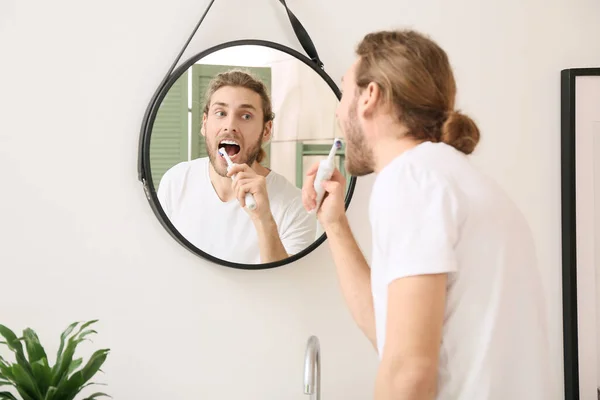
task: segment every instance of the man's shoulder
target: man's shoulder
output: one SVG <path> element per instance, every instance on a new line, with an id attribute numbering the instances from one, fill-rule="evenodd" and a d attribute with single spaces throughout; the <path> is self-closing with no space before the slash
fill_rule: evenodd
<path id="1" fill-rule="evenodd" d="M 270 197 L 279 197 L 282 199 L 289 200 L 297 198 L 301 198 L 302 193 L 300 188 L 297 187 L 288 180 L 287 178 L 273 170 L 272 169 L 267 177 L 267 186 L 269 193 Z"/>
<path id="2" fill-rule="evenodd" d="M 302 200 L 302 190 L 287 179 L 284 175 L 271 171 L 267 180 L 267 187 L 272 214 L 278 224 L 281 235 L 285 236 L 288 244 L 290 240 L 298 241 L 298 243 L 305 243 L 295 252 L 300 251 L 309 246 L 314 240 L 316 232 L 316 218 L 313 214 L 309 214 L 304 207 Z"/>
<path id="3" fill-rule="evenodd" d="M 418 158 L 399 158 L 394 160 L 377 175 L 374 185 L 373 194 L 382 192 L 387 193 L 398 191 L 404 196 L 408 195 L 413 192 L 420 193 L 441 190 L 447 190 L 449 186 L 452 186 L 452 180 L 447 171 L 437 165 Z"/>
<path id="4" fill-rule="evenodd" d="M 199 171 L 206 166 L 208 162 L 208 158 L 204 157 L 188 161 L 183 161 L 176 164 L 167 170 L 163 176 L 163 181 L 166 177 L 167 180 L 176 180 L 179 178 L 183 178 L 191 172 Z"/>
<path id="5" fill-rule="evenodd" d="M 465 181 L 480 180 L 482 173 L 473 166 L 463 153 L 446 144 L 426 142 L 419 145 L 398 156 L 380 171 L 376 178 L 375 185 L 381 190 L 388 191 L 396 188 L 405 194 L 409 194 L 412 189 L 420 193 L 426 191 L 432 192 L 439 191 L 459 191 Z"/>
<path id="6" fill-rule="evenodd" d="M 267 190 L 269 194 L 269 200 L 271 204 L 272 211 L 275 213 L 296 214 L 302 214 L 304 209 L 302 201 L 302 190 L 292 183 L 283 175 L 271 170 L 267 178 Z"/>

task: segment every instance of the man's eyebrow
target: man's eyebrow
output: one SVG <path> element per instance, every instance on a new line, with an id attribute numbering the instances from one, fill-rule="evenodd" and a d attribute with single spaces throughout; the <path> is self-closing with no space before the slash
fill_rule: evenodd
<path id="1" fill-rule="evenodd" d="M 242 104 L 238 107 L 240 108 L 244 108 L 256 110 L 256 107 L 250 104 Z M 222 102 L 216 102 L 214 103 L 213 103 L 212 107 L 217 106 L 225 107 L 229 107 L 230 106 L 226 103 Z"/>

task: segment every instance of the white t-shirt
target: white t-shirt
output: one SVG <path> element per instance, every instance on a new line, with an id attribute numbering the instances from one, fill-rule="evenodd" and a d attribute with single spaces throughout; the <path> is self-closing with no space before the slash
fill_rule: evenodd
<path id="1" fill-rule="evenodd" d="M 398 156 L 378 174 L 372 192 L 369 209 L 373 235 L 373 256 L 371 268 L 372 288 L 375 312 L 378 351 L 381 357 L 384 348 L 387 304 L 387 285 L 396 279 L 414 275 L 448 273 L 447 298 L 440 357 L 438 400 L 546 400 L 557 393 L 549 388 L 551 384 L 545 301 L 531 231 L 524 217 L 499 186 L 472 167 L 466 156 L 446 144 L 426 142 Z"/>
<path id="2" fill-rule="evenodd" d="M 200 158 L 187 162 L 182 162 L 174 166 L 163 175 L 157 194 L 165 213 L 179 233 L 197 248 L 215 257 L 232 262 L 252 264 L 261 263 L 257 234 L 249 215 L 240 205 L 236 198 L 225 203 L 218 197 L 210 180 L 209 173 L 209 158 Z M 288 254 L 296 254 L 309 246 L 315 241 L 316 227 L 316 218 L 306 212 L 302 204 L 301 191 L 276 172 L 272 171 L 265 178 L 272 214 L 277 225 L 280 238 Z"/>

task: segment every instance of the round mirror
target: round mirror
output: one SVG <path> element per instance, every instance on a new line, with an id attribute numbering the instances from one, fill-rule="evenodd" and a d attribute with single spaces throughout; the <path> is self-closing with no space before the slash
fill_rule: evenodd
<path id="1" fill-rule="evenodd" d="M 141 146 L 141 166 L 148 198 L 158 218 L 175 239 L 195 254 L 226 266 L 245 269 L 263 269 L 283 265 L 298 259 L 311 252 L 326 239 L 314 213 L 303 208 L 301 190 L 307 169 L 317 161 L 328 159 L 330 154 L 337 168 L 345 175 L 345 145 L 331 152 L 334 140 L 341 135 L 335 114 L 340 97 L 339 89 L 327 74 L 304 55 L 276 43 L 254 40 L 243 40 L 219 45 L 194 56 L 175 70 L 156 95 L 145 118 Z M 356 178 L 347 175 L 346 208 L 350 202 Z M 230 170 L 237 173 L 234 177 L 227 175 Z"/>

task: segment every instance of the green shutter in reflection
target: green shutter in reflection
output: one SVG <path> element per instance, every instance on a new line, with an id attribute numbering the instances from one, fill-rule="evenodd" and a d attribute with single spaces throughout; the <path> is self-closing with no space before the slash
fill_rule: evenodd
<path id="1" fill-rule="evenodd" d="M 155 188 L 158 188 L 160 180 L 165 172 L 170 168 L 180 162 L 188 160 L 188 74 L 186 71 L 173 85 L 163 100 L 157 113 L 153 127 L 150 142 L 150 158 L 152 177 Z"/>
<path id="2" fill-rule="evenodd" d="M 204 105 L 205 94 L 211 79 L 217 74 L 223 72 L 236 68 L 248 71 L 263 81 L 267 88 L 269 95 L 271 94 L 271 68 L 267 67 L 249 67 L 229 65 L 213 65 L 195 64 L 192 68 L 192 104 L 191 155 L 192 159 L 207 156 L 204 139 L 200 131 L 201 127 Z M 262 164 L 267 167 L 270 165 L 270 143 L 264 146 L 267 156 Z"/>

